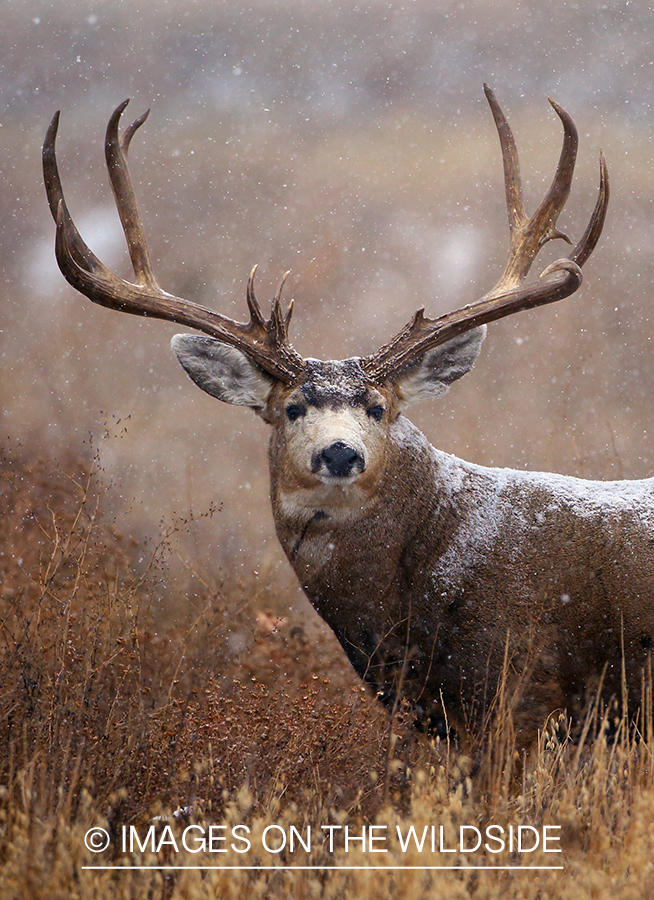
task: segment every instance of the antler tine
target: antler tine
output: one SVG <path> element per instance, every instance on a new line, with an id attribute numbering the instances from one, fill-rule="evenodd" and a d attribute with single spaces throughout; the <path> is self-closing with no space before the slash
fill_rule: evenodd
<path id="1" fill-rule="evenodd" d="M 254 269 L 248 281 L 247 301 L 250 312 L 250 323 L 242 324 L 190 301 L 173 296 L 159 287 L 154 276 L 145 244 L 145 237 L 126 163 L 126 153 L 132 136 L 145 119 L 142 115 L 125 132 L 121 138 L 117 138 L 118 120 L 126 104 L 122 103 L 112 115 L 107 131 L 105 146 L 111 182 L 138 283 L 125 281 L 108 269 L 91 251 L 80 236 L 67 208 L 59 175 L 55 148 L 59 117 L 57 112 L 48 129 L 43 148 L 43 171 L 50 209 L 56 224 L 55 254 L 61 271 L 70 284 L 93 302 L 114 309 L 136 315 L 167 320 L 193 328 L 239 349 L 263 370 L 284 383 L 290 383 L 298 379 L 305 367 L 304 360 L 289 343 L 286 328 L 280 329 L 274 315 L 266 322 L 254 295 Z"/>
<path id="2" fill-rule="evenodd" d="M 68 249 L 71 257 L 79 264 L 90 269 L 101 267 L 101 264 L 82 239 L 69 216 L 58 169 L 55 147 L 61 113 L 57 110 L 47 130 L 42 151 L 42 160 L 46 193 L 53 218 L 57 223 L 61 214 L 62 223 L 69 219 L 67 226 L 68 232 Z"/>
<path id="3" fill-rule="evenodd" d="M 516 143 L 511 129 L 503 111 L 492 89 L 484 83 L 483 88 L 494 119 L 501 146 L 504 172 L 506 202 L 510 232 L 522 225 L 528 220 L 524 209 L 518 152 Z"/>
<path id="4" fill-rule="evenodd" d="M 145 233 L 140 216 L 127 162 L 127 152 L 132 138 L 136 131 L 146 120 L 149 113 L 149 109 L 128 127 L 120 138 L 118 132 L 120 118 L 130 100 L 124 100 L 114 111 L 108 122 L 105 138 L 105 157 L 116 204 L 126 240 L 137 283 L 157 288 L 157 282 L 150 259 Z"/>
<path id="5" fill-rule="evenodd" d="M 125 128 L 120 138 L 120 145 L 124 154 L 127 155 L 132 138 L 136 132 L 145 122 L 148 118 L 150 113 L 150 109 L 147 109 L 145 112 L 129 125 Z M 124 110 L 129 101 L 127 99 L 124 103 L 119 105 L 119 109 Z"/>
<path id="6" fill-rule="evenodd" d="M 608 171 L 604 154 L 600 150 L 600 187 L 597 202 L 587 228 L 582 237 L 570 255 L 570 259 L 574 261 L 578 266 L 582 267 L 593 251 L 601 235 L 607 212 L 610 192 Z"/>
<path id="7" fill-rule="evenodd" d="M 503 159 L 507 207 L 510 229 L 510 243 L 508 260 L 503 274 L 493 290 L 499 292 L 520 284 L 528 272 L 534 259 L 543 245 L 551 239 L 561 238 L 570 243 L 568 237 L 556 229 L 557 219 L 568 198 L 573 176 L 578 144 L 577 130 L 570 116 L 553 99 L 547 98 L 561 120 L 564 131 L 563 143 L 556 172 L 547 194 L 531 218 L 527 217 L 523 204 L 517 147 L 510 127 L 492 90 L 485 84 L 484 89 L 496 123 Z"/>
<path id="8" fill-rule="evenodd" d="M 283 274 L 279 284 L 272 303 L 271 318 L 278 335 L 282 340 L 286 338 L 287 332 L 287 327 L 292 314 L 292 302 L 285 316 L 282 312 L 281 307 L 281 301 L 283 289 L 286 281 L 290 273 L 290 269 Z"/>
<path id="9" fill-rule="evenodd" d="M 273 300 L 270 321 L 280 341 L 287 341 L 288 337 L 289 324 L 292 316 L 295 301 L 291 300 L 285 315 L 281 314 L 281 298 L 285 282 L 290 274 L 290 270 L 283 275 Z M 254 279 L 258 266 L 255 265 L 250 274 L 247 287 L 247 302 L 251 317 L 250 326 L 252 330 L 261 329 L 265 330 L 267 326 L 254 292 Z"/>
<path id="10" fill-rule="evenodd" d="M 290 301 L 285 316 L 281 312 L 281 299 L 284 285 L 290 273 L 290 269 L 283 275 L 273 300 L 270 323 L 273 327 L 280 341 L 284 342 L 288 340 L 288 333 L 294 305 L 294 300 Z M 266 329 L 267 326 L 254 292 L 254 279 L 258 266 L 254 265 L 248 280 L 247 293 L 247 301 L 251 318 L 250 325 L 251 329 Z"/>
<path id="11" fill-rule="evenodd" d="M 252 269 L 247 283 L 246 296 L 247 303 L 250 316 L 250 322 L 253 327 L 265 329 L 265 321 L 259 304 L 256 298 L 254 287 L 255 276 L 259 265 L 255 265 Z"/>
<path id="12" fill-rule="evenodd" d="M 285 331 L 288 333 L 290 323 L 294 309 L 294 299 L 290 299 L 288 307 L 285 316 L 284 321 Z"/>
<path id="13" fill-rule="evenodd" d="M 42 150 L 42 163 L 44 175 L 45 188 L 52 216 L 55 222 L 60 203 L 64 201 L 64 197 L 56 157 L 55 146 L 60 118 L 60 111 L 56 111 L 47 129 Z"/>
<path id="14" fill-rule="evenodd" d="M 381 383 L 415 364 L 425 352 L 464 332 L 520 311 L 557 301 L 574 293 L 582 282 L 581 267 L 590 256 L 599 239 L 605 219 L 609 197 L 608 173 L 603 155 L 600 160 L 600 185 L 598 198 L 592 216 L 583 236 L 568 258 L 559 260 L 546 268 L 536 282 L 522 283 L 541 247 L 549 240 L 560 237 L 570 240 L 556 228 L 556 221 L 569 195 L 578 144 L 577 132 L 571 117 L 557 104 L 550 100 L 562 123 L 564 131 L 563 144 L 557 169 L 550 189 L 532 217 L 528 219 L 524 211 L 516 144 L 503 112 L 490 88 L 484 87 L 499 134 L 504 166 L 505 186 L 510 233 L 508 262 L 497 284 L 477 302 L 433 320 L 425 318 L 422 310 L 418 311 L 411 322 L 374 354 L 361 361 L 361 365 L 373 382 Z"/>
<path id="15" fill-rule="evenodd" d="M 544 199 L 532 218 L 536 228 L 538 222 L 542 221 L 545 227 L 549 226 L 549 230 L 544 238 L 543 243 L 551 239 L 561 238 L 568 243 L 572 243 L 566 235 L 556 229 L 556 221 L 569 196 L 573 178 L 578 148 L 578 134 L 575 124 L 569 115 L 556 101 L 548 97 L 549 102 L 561 121 L 564 129 L 563 143 L 557 168 L 550 188 Z"/>

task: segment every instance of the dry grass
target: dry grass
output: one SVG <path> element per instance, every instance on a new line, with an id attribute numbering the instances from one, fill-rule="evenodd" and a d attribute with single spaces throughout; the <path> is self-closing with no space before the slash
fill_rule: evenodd
<path id="1" fill-rule="evenodd" d="M 508 716 L 500 716 L 482 753 L 431 743 L 410 733 L 400 714 L 392 724 L 347 669 L 333 641 L 323 631 L 300 621 L 297 612 L 281 617 L 285 598 L 276 597 L 276 612 L 251 585 L 231 586 L 228 592 L 200 588 L 190 609 L 187 596 L 171 594 L 165 558 L 174 559 L 176 525 L 149 551 L 118 535 L 94 465 L 68 459 L 59 466 L 30 462 L 17 451 L 3 457 L 0 485 L 1 516 L 0 797 L 0 881 L 3 897 L 243 897 L 349 897 L 358 896 L 539 897 L 644 897 L 654 888 L 653 851 L 654 782 L 649 751 L 651 722 L 631 731 L 619 721 L 616 738 L 572 745 L 548 726 L 530 760 L 517 759 Z M 468 854 L 458 844 L 460 826 L 491 826 L 556 826 L 562 853 L 493 853 L 497 843 Z M 192 852 L 183 848 L 182 833 L 197 837 L 201 826 L 248 826 L 250 851 Z M 341 829 L 331 852 L 322 825 L 348 827 L 355 837 L 374 824 L 385 839 L 383 855 L 353 842 L 346 853 Z M 89 870 L 94 865 L 273 866 L 276 870 Z M 311 851 L 265 852 L 264 830 L 272 847 L 293 825 L 303 837 L 312 828 Z M 421 853 L 413 843 L 404 852 L 397 836 L 412 826 L 419 837 L 426 826 L 435 826 L 437 853 L 431 853 L 429 836 Z M 113 840 L 107 852 L 93 855 L 83 844 L 88 828 L 105 827 Z M 410 866 L 476 866 L 521 865 L 562 867 L 529 871 L 410 868 Z M 123 829 L 135 826 L 140 842 L 122 851 Z M 283 865 L 325 867 L 289 872 Z M 441 828 L 445 847 L 456 852 L 437 852 Z"/>

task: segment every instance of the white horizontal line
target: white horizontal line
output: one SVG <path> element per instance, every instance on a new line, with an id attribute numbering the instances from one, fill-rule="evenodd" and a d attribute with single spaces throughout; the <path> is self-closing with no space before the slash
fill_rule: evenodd
<path id="1" fill-rule="evenodd" d="M 305 871 L 383 871 L 416 870 L 424 871 L 439 870 L 502 870 L 506 871 L 537 870 L 563 870 L 564 866 L 482 866 L 467 865 L 459 866 L 317 866 L 182 866 L 134 866 L 130 865 L 108 866 L 96 865 L 98 866 L 81 866 L 87 870 L 111 870 L 116 871 L 127 870 L 210 870 L 255 871 L 273 871 L 277 872 L 298 870 Z"/>

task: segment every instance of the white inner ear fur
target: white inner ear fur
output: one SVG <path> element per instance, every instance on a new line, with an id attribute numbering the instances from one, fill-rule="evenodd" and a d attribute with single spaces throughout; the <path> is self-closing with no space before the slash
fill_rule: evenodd
<path id="1" fill-rule="evenodd" d="M 398 378 L 397 382 L 403 404 L 410 404 L 417 401 L 438 398 L 446 392 L 450 384 L 461 377 L 471 369 L 481 349 L 482 343 L 486 335 L 487 326 L 483 325 L 462 334 L 427 352 L 417 364 Z"/>
<path id="2" fill-rule="evenodd" d="M 245 354 L 231 346 L 210 337 L 185 334 L 178 334 L 171 339 L 171 347 L 183 367 L 191 379 L 203 390 L 212 396 L 230 404 L 247 406 L 259 411 L 264 408 L 273 385 L 273 379 L 251 362 Z"/>

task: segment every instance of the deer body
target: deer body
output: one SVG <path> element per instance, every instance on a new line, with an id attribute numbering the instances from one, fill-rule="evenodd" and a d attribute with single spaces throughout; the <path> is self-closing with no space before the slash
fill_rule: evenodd
<path id="1" fill-rule="evenodd" d="M 135 274 L 134 283 L 119 278 L 101 263 L 80 237 L 65 204 L 55 153 L 58 113 L 49 127 L 42 155 L 46 188 L 57 231 L 55 250 L 61 270 L 71 285 L 95 302 L 124 312 L 174 321 L 200 330 L 204 335 L 176 335 L 171 346 L 188 375 L 207 393 L 225 402 L 249 407 L 272 427 L 269 454 L 273 515 L 279 540 L 310 602 L 333 629 L 354 667 L 388 705 L 407 698 L 421 721 L 439 729 L 445 718 L 459 724 L 487 721 L 501 679 L 512 691 L 515 724 L 527 743 L 548 714 L 561 706 L 573 711 L 600 682 L 608 695 L 621 692 L 623 669 L 630 690 L 636 690 L 654 640 L 654 482 L 598 483 L 474 466 L 435 450 L 402 413 L 412 401 L 440 398 L 452 383 L 472 368 L 486 334 L 486 322 L 572 295 L 581 284 L 581 269 L 599 240 L 608 204 L 608 175 L 601 157 L 599 197 L 585 233 L 567 257 L 547 267 L 536 281 L 525 281 L 532 263 L 546 241 L 564 237 L 555 225 L 569 194 L 577 148 L 577 133 L 570 116 L 551 100 L 565 132 L 557 173 L 542 203 L 529 219 L 524 211 L 516 146 L 509 125 L 491 90 L 486 90 L 502 147 L 510 238 L 507 264 L 497 284 L 477 302 L 431 321 L 420 309 L 400 332 L 371 356 L 338 361 L 303 360 L 287 339 L 292 306 L 282 312 L 280 285 L 266 320 L 254 294 L 254 269 L 247 284 L 248 323 L 242 324 L 162 290 L 155 279 L 127 165 L 127 149 L 144 116 L 118 135 L 122 103 L 110 118 L 105 143 L 108 169 Z"/>
<path id="2" fill-rule="evenodd" d="M 604 692 L 620 694 L 623 655 L 628 684 L 637 686 L 654 641 L 654 480 L 595 482 L 550 474 L 479 467 L 436 450 L 405 416 L 398 415 L 390 426 L 374 491 L 366 498 L 354 485 L 337 486 L 332 496 L 319 491 L 313 504 L 286 492 L 280 483 L 279 432 L 273 431 L 270 449 L 271 496 L 277 535 L 306 595 L 335 633 L 358 674 L 389 704 L 400 694 L 414 704 L 419 719 L 438 726 L 444 711 L 452 723 L 462 725 L 487 717 L 503 671 L 506 653 L 516 695 L 514 726 L 525 737 L 531 736 L 552 710 L 566 708 L 578 716 L 598 686 L 604 668 Z"/>

